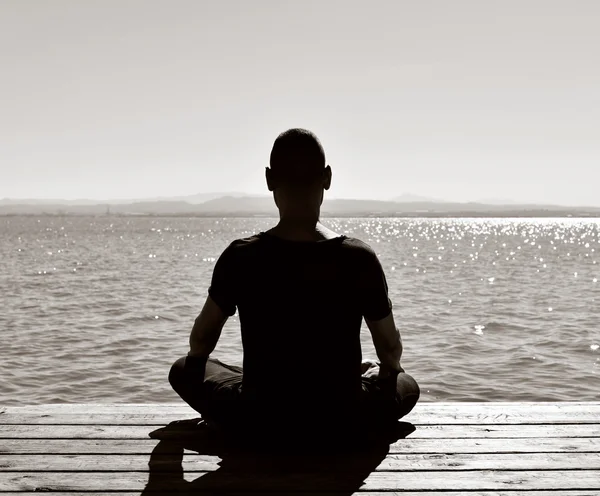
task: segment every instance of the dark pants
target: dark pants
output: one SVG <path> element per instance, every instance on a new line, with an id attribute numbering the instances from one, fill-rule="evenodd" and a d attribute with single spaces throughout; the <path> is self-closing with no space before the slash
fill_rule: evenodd
<path id="1" fill-rule="evenodd" d="M 172 365 L 169 375 L 169 382 L 182 399 L 201 415 L 204 419 L 229 428 L 252 429 L 258 425 L 255 418 L 250 425 L 246 422 L 241 390 L 243 372 L 242 367 L 228 365 L 215 359 L 208 359 L 202 379 L 202 372 L 186 366 L 186 357 L 182 357 Z M 383 387 L 375 379 L 362 378 L 362 391 L 354 412 L 346 412 L 338 418 L 355 419 L 367 428 L 373 425 L 378 426 L 399 419 L 411 411 L 419 399 L 420 393 L 419 386 L 411 376 L 403 372 L 396 377 L 395 392 L 387 386 Z M 320 414 L 325 418 L 325 412 L 319 412 L 319 405 L 315 405 L 314 421 L 318 426 Z M 277 399 L 277 390 L 272 395 Z M 297 430 L 298 426 L 294 425 L 292 429 Z M 330 431 L 330 424 L 326 427 Z"/>

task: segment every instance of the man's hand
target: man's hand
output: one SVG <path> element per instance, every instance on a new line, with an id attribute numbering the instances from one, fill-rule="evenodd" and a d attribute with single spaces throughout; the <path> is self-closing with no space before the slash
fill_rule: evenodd
<path id="1" fill-rule="evenodd" d="M 381 365 L 377 362 L 372 360 L 363 360 L 361 364 L 361 368 L 362 376 L 368 378 L 379 380 L 383 380 L 387 379 L 392 375 L 396 376 L 400 372 L 404 372 L 401 366 L 398 370 L 393 370 Z"/>
<path id="2" fill-rule="evenodd" d="M 378 377 L 379 371 L 379 367 L 378 363 L 373 360 L 363 360 L 361 364 L 361 372 L 363 377 L 375 379 Z"/>
<path id="3" fill-rule="evenodd" d="M 184 367 L 183 367 L 186 377 L 195 384 L 200 385 L 204 382 L 205 372 L 207 361 L 207 359 L 202 357 L 196 357 L 188 355 L 185 359 Z"/>

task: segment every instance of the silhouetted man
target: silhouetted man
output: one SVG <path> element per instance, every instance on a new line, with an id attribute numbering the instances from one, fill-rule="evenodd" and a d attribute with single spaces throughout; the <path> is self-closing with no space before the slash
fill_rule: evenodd
<path id="1" fill-rule="evenodd" d="M 189 353 L 175 362 L 169 374 L 170 383 L 176 392 L 207 421 L 239 433 L 285 435 L 291 434 L 326 436 L 393 422 L 410 411 L 419 399 L 419 385 L 401 368 L 402 341 L 395 324 L 385 276 L 375 252 L 365 242 L 330 231 L 318 221 L 325 190 L 330 188 L 332 173 L 319 140 L 308 130 L 290 129 L 276 138 L 270 157 L 270 168 L 266 167 L 266 181 L 280 213 L 279 223 L 268 231 L 233 241 L 220 256 L 215 266 L 206 302 L 191 331 Z M 243 367 L 234 367 L 210 358 L 227 318 L 235 313 L 239 312 L 243 350 Z M 361 361 L 360 327 L 363 317 L 367 323 L 380 362 Z"/>

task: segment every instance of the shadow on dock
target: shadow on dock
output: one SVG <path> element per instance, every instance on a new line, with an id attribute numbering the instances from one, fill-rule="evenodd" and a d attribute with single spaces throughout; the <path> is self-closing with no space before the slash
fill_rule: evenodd
<path id="1" fill-rule="evenodd" d="M 198 427 L 198 419 L 188 421 L 177 421 L 150 433 L 150 437 L 159 440 L 151 455 L 149 462 L 149 479 L 142 495 L 192 494 L 199 495 L 226 493 L 248 493 L 258 496 L 262 494 L 299 496 L 303 494 L 334 493 L 338 496 L 351 495 L 359 490 L 368 476 L 374 471 L 387 456 L 390 444 L 406 436 L 416 429 L 412 424 L 399 421 L 392 431 L 380 434 L 360 443 L 298 445 L 293 442 L 280 443 L 286 447 L 275 449 L 265 444 L 245 445 L 231 441 L 222 436 Z M 186 472 L 182 463 L 185 450 L 207 456 L 204 462 Z M 217 457 L 221 460 L 211 465 L 212 457 Z"/>

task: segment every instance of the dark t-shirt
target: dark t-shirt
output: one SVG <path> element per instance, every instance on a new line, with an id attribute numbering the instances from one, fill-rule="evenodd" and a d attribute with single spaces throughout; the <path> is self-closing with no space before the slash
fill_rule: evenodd
<path id="1" fill-rule="evenodd" d="M 386 278 L 375 252 L 365 242 L 344 236 L 316 242 L 288 241 L 265 232 L 250 237 L 233 241 L 220 256 L 215 266 L 209 292 L 212 298 L 227 315 L 239 312 L 243 350 L 243 372 L 242 395 L 270 408 L 275 406 L 281 413 L 293 411 L 301 415 L 317 408 L 343 408 L 358 397 L 361 387 L 361 361 L 360 330 L 362 317 L 377 321 L 387 316 L 391 311 Z"/>

